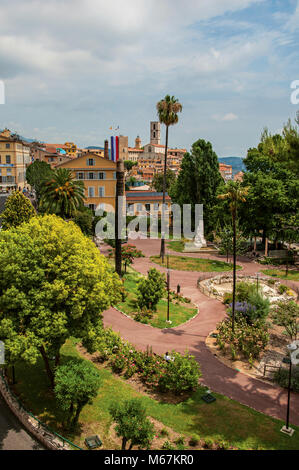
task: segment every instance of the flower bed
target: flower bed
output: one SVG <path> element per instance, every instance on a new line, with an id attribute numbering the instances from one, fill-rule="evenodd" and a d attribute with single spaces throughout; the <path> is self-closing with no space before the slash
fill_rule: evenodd
<path id="1" fill-rule="evenodd" d="M 175 351 L 170 352 L 172 360 L 167 362 L 162 356 L 153 353 L 149 349 L 145 352 L 137 351 L 131 343 L 123 341 L 119 335 L 110 328 L 103 329 L 94 344 L 98 355 L 97 359 L 102 362 L 106 362 L 112 369 L 116 373 L 123 374 L 126 379 L 134 376 L 138 377 L 145 385 L 160 392 L 171 392 L 178 395 L 185 392 L 190 392 L 194 390 L 198 387 L 198 380 L 201 375 L 200 368 L 194 357 L 186 351 L 183 355 Z"/>

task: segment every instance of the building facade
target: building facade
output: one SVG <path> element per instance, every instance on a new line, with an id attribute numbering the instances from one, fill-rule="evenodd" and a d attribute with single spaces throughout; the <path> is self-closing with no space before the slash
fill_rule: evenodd
<path id="1" fill-rule="evenodd" d="M 31 162 L 30 153 L 30 144 L 24 141 L 16 134 L 12 134 L 9 129 L 4 129 L 0 134 L 0 192 L 7 192 L 18 189 L 23 189 L 26 185 L 26 169 Z"/>
<path id="2" fill-rule="evenodd" d="M 162 211 L 163 193 L 156 192 L 150 191 L 135 191 L 126 191 L 126 199 L 127 215 L 144 216 L 148 216 L 151 214 L 155 214 L 159 215 Z M 166 193 L 165 203 L 167 204 L 167 209 L 166 213 L 171 210 L 171 200 L 170 196 Z"/>
<path id="3" fill-rule="evenodd" d="M 85 205 L 93 210 L 100 209 L 110 212 L 115 210 L 116 182 L 116 163 L 108 159 L 102 157 L 94 153 L 90 152 L 68 162 L 63 163 L 57 166 L 57 168 L 67 168 L 71 170 L 74 178 L 80 181 L 83 181 L 85 190 Z"/>

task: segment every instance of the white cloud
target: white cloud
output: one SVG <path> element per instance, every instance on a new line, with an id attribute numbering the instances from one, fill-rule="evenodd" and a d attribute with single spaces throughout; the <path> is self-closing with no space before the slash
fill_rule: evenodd
<path id="1" fill-rule="evenodd" d="M 238 116 L 235 114 L 231 112 L 223 115 L 216 114 L 212 116 L 213 119 L 217 121 L 233 121 L 238 119 Z"/>

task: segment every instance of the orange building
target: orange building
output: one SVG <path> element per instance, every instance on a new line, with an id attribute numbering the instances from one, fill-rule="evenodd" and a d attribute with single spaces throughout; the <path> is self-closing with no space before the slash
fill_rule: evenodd
<path id="1" fill-rule="evenodd" d="M 89 152 L 77 158 L 56 166 L 59 168 L 67 168 L 71 170 L 73 175 L 76 179 L 84 182 L 85 192 L 85 205 L 93 210 L 100 209 L 110 212 L 115 210 L 116 182 L 116 163 L 108 159 L 91 152 Z"/>

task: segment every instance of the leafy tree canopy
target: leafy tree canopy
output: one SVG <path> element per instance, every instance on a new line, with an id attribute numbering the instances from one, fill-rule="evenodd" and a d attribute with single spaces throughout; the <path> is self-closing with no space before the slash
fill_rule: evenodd
<path id="1" fill-rule="evenodd" d="M 5 230 L 15 227 L 25 222 L 27 222 L 36 215 L 35 211 L 29 199 L 23 195 L 20 191 L 14 191 L 7 199 L 5 204 L 5 208 L 1 216 L 2 222 L 2 228 Z"/>
<path id="2" fill-rule="evenodd" d="M 118 301 L 121 283 L 105 258 L 94 245 L 73 222 L 66 222 L 54 215 L 31 218 L 29 222 L 18 227 L 0 233 L 0 338 L 5 340 L 5 345 L 12 361 L 21 358 L 34 364 L 41 353 L 50 379 L 53 385 L 53 373 L 49 365 L 49 357 L 55 355 L 58 364 L 60 348 L 71 335 L 77 338 L 93 337 L 97 329 L 101 324 L 101 313 L 113 303 Z"/>
<path id="3" fill-rule="evenodd" d="M 36 193 L 37 200 L 39 201 L 43 187 L 44 187 L 45 181 L 48 181 L 53 176 L 53 172 L 49 164 L 45 162 L 36 160 L 27 167 L 26 172 L 26 179 L 29 184 L 33 187 Z"/>
<path id="4" fill-rule="evenodd" d="M 152 186 L 156 192 L 162 192 L 163 190 L 163 173 L 158 173 L 156 174 L 155 174 L 153 179 L 152 182 Z M 168 192 L 171 186 L 175 183 L 176 179 L 175 173 L 172 170 L 168 169 L 166 173 L 166 192 Z"/>

